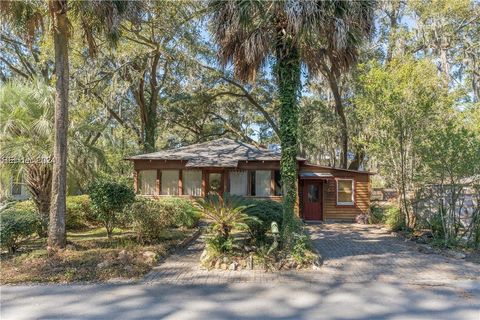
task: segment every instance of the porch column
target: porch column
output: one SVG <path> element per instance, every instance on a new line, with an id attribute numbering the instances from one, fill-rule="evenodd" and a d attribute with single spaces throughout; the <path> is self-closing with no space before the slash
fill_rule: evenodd
<path id="1" fill-rule="evenodd" d="M 135 194 L 138 194 L 138 171 L 136 170 L 135 169 L 133 174 L 134 182 L 134 190 Z"/>
<path id="2" fill-rule="evenodd" d="M 156 180 L 156 195 L 160 195 L 161 193 L 161 170 L 159 169 L 157 169 Z"/>
<path id="3" fill-rule="evenodd" d="M 183 195 L 183 171 L 181 168 L 179 171 L 178 191 L 178 195 Z"/>
<path id="4" fill-rule="evenodd" d="M 270 196 L 275 196 L 275 170 L 271 170 L 271 175 L 270 192 Z"/>
<path id="5" fill-rule="evenodd" d="M 204 197 L 206 196 L 206 171 L 204 170 L 202 170 L 202 183 L 201 196 Z"/>

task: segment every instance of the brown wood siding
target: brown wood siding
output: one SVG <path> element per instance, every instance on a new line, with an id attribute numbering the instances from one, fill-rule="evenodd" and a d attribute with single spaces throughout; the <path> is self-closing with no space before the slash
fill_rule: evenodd
<path id="1" fill-rule="evenodd" d="M 301 171 L 306 171 L 322 173 L 331 173 L 335 178 L 324 181 L 323 186 L 323 216 L 324 220 L 333 220 L 354 221 L 356 216 L 362 213 L 367 213 L 370 206 L 370 183 L 369 174 L 349 171 L 345 171 L 308 165 L 302 165 L 300 168 Z M 337 205 L 336 200 L 336 178 L 354 179 L 355 183 L 355 206 L 347 206 Z"/>
<path id="2" fill-rule="evenodd" d="M 336 203 L 336 184 L 334 179 L 323 181 L 323 216 L 324 220 L 338 220 L 353 221 L 358 214 L 364 213 L 368 212 L 370 204 L 370 178 L 368 173 L 349 171 L 311 165 L 299 162 L 299 171 L 306 171 L 324 173 L 331 173 L 336 178 L 347 178 L 355 180 L 355 206 L 338 206 Z M 206 195 L 206 172 L 210 170 L 215 171 L 224 172 L 224 189 L 228 191 L 228 186 L 229 177 L 226 172 L 231 169 L 240 170 L 280 170 L 280 165 L 279 161 L 240 161 L 237 168 L 185 168 L 187 161 L 173 160 L 134 160 L 134 170 L 137 175 L 139 170 L 164 169 L 173 169 L 184 170 L 193 169 L 202 170 L 202 196 Z M 297 195 L 296 208 L 297 212 L 301 211 L 302 185 L 300 181 Z M 277 196 L 273 196 L 274 189 L 271 196 L 266 198 L 276 201 L 281 201 L 282 197 Z M 250 176 L 248 173 L 248 188 L 250 188 Z M 274 179 L 272 174 L 272 181 Z"/>

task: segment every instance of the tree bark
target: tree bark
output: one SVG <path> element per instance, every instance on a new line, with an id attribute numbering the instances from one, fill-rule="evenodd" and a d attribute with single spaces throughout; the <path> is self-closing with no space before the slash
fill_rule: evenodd
<path id="1" fill-rule="evenodd" d="M 328 83 L 329 81 L 330 88 L 334 97 L 335 107 L 336 112 L 340 120 L 341 140 L 341 148 L 340 167 L 346 169 L 348 165 L 348 157 L 347 159 L 348 152 L 348 129 L 347 122 L 340 93 L 338 86 L 337 79 L 334 74 L 330 69 L 327 73 Z"/>
<path id="2" fill-rule="evenodd" d="M 50 207 L 52 183 L 52 171 L 49 165 L 43 164 L 34 164 L 27 167 L 26 182 L 27 186 L 32 196 L 32 199 L 36 206 L 42 222 L 42 227 L 39 233 L 39 237 L 46 237 L 48 233 L 48 224 Z"/>
<path id="3" fill-rule="evenodd" d="M 67 141 L 68 119 L 69 74 L 69 55 L 68 51 L 69 33 L 69 24 L 67 16 L 67 0 L 50 0 L 49 7 L 53 17 L 53 32 L 55 59 L 56 84 L 54 125 L 55 127 L 54 142 L 52 184 L 52 194 L 50 212 L 50 219 L 48 245 L 54 248 L 64 248 L 66 243 L 66 231 L 65 227 L 66 205 L 67 165 Z"/>
<path id="4" fill-rule="evenodd" d="M 282 181 L 283 195 L 283 236 L 284 244 L 287 248 L 293 244 L 293 234 L 297 229 L 297 221 L 295 218 L 295 208 L 297 193 L 297 174 L 298 130 L 298 121 L 299 113 L 298 98 L 301 83 L 300 78 L 300 60 L 298 50 L 292 45 L 291 41 L 283 39 L 279 41 L 277 49 L 277 64 L 276 69 L 279 92 L 280 108 L 280 130 L 281 152 L 281 161 L 280 165 Z M 281 32 L 279 37 L 284 38 Z"/>

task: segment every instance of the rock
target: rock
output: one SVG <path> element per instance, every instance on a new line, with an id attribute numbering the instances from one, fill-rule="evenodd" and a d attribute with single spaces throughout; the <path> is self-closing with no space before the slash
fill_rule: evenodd
<path id="1" fill-rule="evenodd" d="M 421 245 L 418 247 L 418 251 L 423 253 L 426 254 L 431 254 L 435 253 L 434 249 L 431 247 L 427 245 Z"/>
<path id="2" fill-rule="evenodd" d="M 154 263 L 156 261 L 157 255 L 155 252 L 150 251 L 146 251 L 142 254 L 142 258 L 143 256 L 145 262 L 149 264 Z"/>
<path id="3" fill-rule="evenodd" d="M 242 268 L 246 268 L 247 264 L 247 263 L 246 259 L 241 259 L 240 262 L 240 267 Z"/>
<path id="4" fill-rule="evenodd" d="M 465 259 L 466 257 L 466 255 L 462 252 L 449 249 L 450 250 L 446 250 L 444 253 L 445 256 L 456 259 Z"/>
<path id="5" fill-rule="evenodd" d="M 221 269 L 226 270 L 227 270 L 228 266 L 226 263 L 222 263 L 221 265 Z"/>
<path id="6" fill-rule="evenodd" d="M 417 238 L 416 242 L 420 244 L 426 244 L 427 242 L 427 238 L 423 236 L 418 238 Z"/>
<path id="7" fill-rule="evenodd" d="M 317 255 L 319 256 L 314 260 L 313 265 L 314 267 L 319 268 L 323 265 L 323 259 L 321 255 Z"/>
<path id="8" fill-rule="evenodd" d="M 98 264 L 97 263 L 97 268 L 102 269 L 102 268 L 106 268 L 112 265 L 112 261 L 110 260 L 106 260 L 102 262 Z"/>
<path id="9" fill-rule="evenodd" d="M 253 270 L 253 256 L 250 255 L 247 259 L 246 268 L 246 269 L 251 270 Z"/>
<path id="10" fill-rule="evenodd" d="M 220 269 L 221 264 L 220 260 L 217 260 L 215 264 L 215 269 Z"/>
<path id="11" fill-rule="evenodd" d="M 234 261 L 234 262 L 231 263 L 228 269 L 232 271 L 233 271 L 237 270 L 238 264 L 238 263 Z"/>
<path id="12" fill-rule="evenodd" d="M 224 256 L 222 260 L 224 264 L 227 264 L 229 261 L 228 257 L 226 256 Z"/>
<path id="13" fill-rule="evenodd" d="M 128 258 L 128 252 L 127 254 L 126 250 L 123 250 L 118 253 L 117 259 L 123 262 L 125 262 Z"/>
<path id="14" fill-rule="evenodd" d="M 200 260 L 202 262 L 208 261 L 210 260 L 210 256 L 207 250 L 205 249 L 204 249 L 201 255 Z"/>

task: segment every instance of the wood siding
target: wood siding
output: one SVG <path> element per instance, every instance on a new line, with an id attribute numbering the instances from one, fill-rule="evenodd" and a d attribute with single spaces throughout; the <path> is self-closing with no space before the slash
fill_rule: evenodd
<path id="1" fill-rule="evenodd" d="M 368 212 L 370 205 L 370 175 L 366 173 L 337 169 L 313 165 L 299 162 L 299 171 L 305 171 L 321 173 L 330 173 L 334 177 L 327 180 L 323 179 L 322 187 L 323 191 L 323 220 L 332 220 L 353 221 L 357 215 Z M 237 168 L 185 168 L 187 161 L 173 160 L 134 160 L 134 171 L 136 189 L 138 189 L 137 175 L 138 171 L 155 169 L 202 170 L 202 196 L 206 195 L 206 186 L 207 172 L 214 171 L 223 173 L 223 189 L 229 192 L 229 170 L 272 170 L 271 192 L 272 196 L 263 198 L 281 202 L 282 196 L 274 196 L 274 191 L 273 170 L 280 170 L 280 165 L 279 161 L 239 161 Z M 355 182 L 355 202 L 353 206 L 337 205 L 336 200 L 337 195 L 336 191 L 336 179 L 340 178 L 353 179 Z M 299 180 L 296 210 L 301 217 L 302 214 L 303 181 Z M 181 196 L 183 190 L 182 175 L 180 171 L 179 192 Z M 157 178 L 157 192 L 161 188 L 160 183 L 160 179 L 161 172 L 159 171 Z M 248 188 L 250 188 L 250 181 L 248 181 Z M 250 179 L 250 174 L 246 175 Z M 181 197 L 189 197 L 184 195 Z"/>
<path id="2" fill-rule="evenodd" d="M 362 213 L 367 213 L 370 206 L 370 183 L 369 174 L 350 171 L 345 171 L 336 169 L 321 167 L 310 165 L 302 165 L 300 169 L 302 171 L 306 171 L 322 173 L 331 173 L 335 178 L 323 181 L 323 216 L 324 220 L 354 221 L 356 216 Z M 355 182 L 354 188 L 355 188 L 355 202 L 353 206 L 337 205 L 336 200 L 337 195 L 336 180 L 337 178 L 353 179 Z"/>

